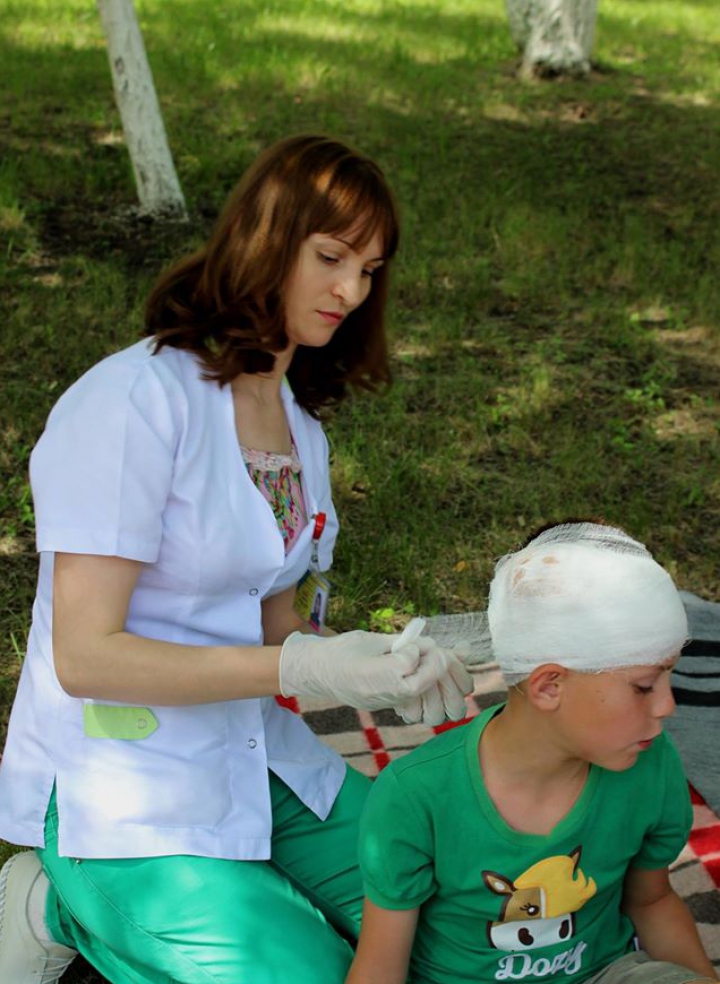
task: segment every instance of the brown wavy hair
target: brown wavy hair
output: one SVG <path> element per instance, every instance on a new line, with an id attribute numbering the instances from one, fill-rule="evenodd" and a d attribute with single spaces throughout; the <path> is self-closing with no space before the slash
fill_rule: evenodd
<path id="1" fill-rule="evenodd" d="M 344 400 L 350 386 L 373 391 L 390 382 L 384 318 L 388 288 L 388 263 L 398 249 L 399 227 L 396 205 L 383 174 L 376 164 L 343 144 L 323 136 L 305 135 L 281 140 L 261 154 L 232 191 L 209 240 L 201 249 L 181 260 L 158 278 L 147 302 L 144 333 L 156 338 L 155 352 L 168 345 L 194 352 L 199 357 L 205 377 L 224 385 L 240 374 L 271 371 L 275 354 L 286 348 L 284 289 L 304 240 L 313 233 L 352 234 L 354 248 L 362 249 L 379 230 L 386 263 L 374 272 L 369 296 L 345 318 L 328 344 L 320 348 L 298 346 L 287 375 L 298 402 L 316 418 L 323 408 Z"/>

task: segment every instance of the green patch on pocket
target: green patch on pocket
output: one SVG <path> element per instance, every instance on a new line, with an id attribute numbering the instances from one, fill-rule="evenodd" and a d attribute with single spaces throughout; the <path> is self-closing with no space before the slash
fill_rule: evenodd
<path id="1" fill-rule="evenodd" d="M 96 704 L 85 704 L 83 710 L 84 731 L 86 736 L 93 738 L 107 738 L 125 740 L 140 740 L 149 736 L 157 730 L 158 722 L 154 714 L 149 708 Z"/>

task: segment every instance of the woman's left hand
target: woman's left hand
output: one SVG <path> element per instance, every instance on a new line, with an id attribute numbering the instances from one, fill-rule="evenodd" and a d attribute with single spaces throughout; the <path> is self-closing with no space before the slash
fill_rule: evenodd
<path id="1" fill-rule="evenodd" d="M 448 663 L 447 670 L 436 682 L 420 695 L 399 704 L 393 709 L 407 724 L 422 723 L 430 727 L 438 726 L 447 719 L 455 721 L 464 719 L 467 710 L 465 696 L 473 692 L 474 684 L 472 678 L 463 665 L 461 653 L 454 653 L 454 647 L 444 647 L 443 651 Z M 430 652 L 441 649 L 431 636 L 423 634 L 427 631 L 427 620 L 418 617 L 412 619 L 393 645 L 394 652 L 406 645 L 414 643 L 420 647 L 421 658 L 427 657 Z"/>
<path id="2" fill-rule="evenodd" d="M 443 724 L 445 720 L 458 721 L 464 719 L 467 713 L 466 696 L 472 693 L 474 686 L 473 679 L 459 659 L 450 652 L 451 656 L 447 671 L 437 682 L 420 696 L 404 702 L 394 708 L 396 714 L 407 724 L 421 723 L 429 727 L 433 727 Z M 423 637 L 422 643 L 433 641 Z"/>

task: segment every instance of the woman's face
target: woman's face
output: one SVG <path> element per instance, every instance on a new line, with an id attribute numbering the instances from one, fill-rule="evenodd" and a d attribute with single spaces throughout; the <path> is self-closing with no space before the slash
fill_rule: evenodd
<path id="1" fill-rule="evenodd" d="M 288 279 L 285 291 L 286 332 L 291 345 L 321 347 L 328 343 L 343 320 L 366 299 L 371 290 L 373 273 L 384 263 L 382 239 L 377 231 L 365 246 L 356 248 L 352 244 L 352 236 L 350 231 L 346 234 L 313 233 L 301 244 L 297 259 Z"/>

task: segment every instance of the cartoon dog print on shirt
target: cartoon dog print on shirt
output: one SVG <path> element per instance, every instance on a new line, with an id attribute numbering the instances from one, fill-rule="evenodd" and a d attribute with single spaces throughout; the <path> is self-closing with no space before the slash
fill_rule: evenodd
<path id="1" fill-rule="evenodd" d="M 570 939 L 575 933 L 575 914 L 596 892 L 596 885 L 593 879 L 587 879 L 578 867 L 582 849 L 580 845 L 568 855 L 553 856 L 536 863 L 513 881 L 497 872 L 483 871 L 483 879 L 490 891 L 504 898 L 499 920 L 486 923 L 489 943 L 496 949 L 507 952 L 515 952 L 562 943 Z"/>

